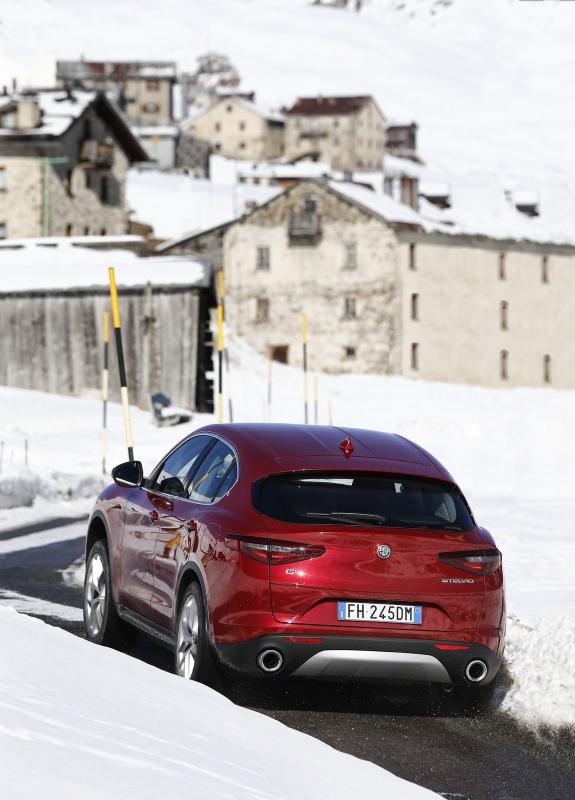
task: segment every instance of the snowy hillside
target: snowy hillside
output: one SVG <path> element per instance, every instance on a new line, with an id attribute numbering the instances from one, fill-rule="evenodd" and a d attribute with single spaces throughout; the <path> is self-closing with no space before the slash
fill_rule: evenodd
<path id="1" fill-rule="evenodd" d="M 21 84 L 52 84 L 56 59 L 175 59 L 182 70 L 194 70 L 197 56 L 211 49 L 227 54 L 238 68 L 245 88 L 256 91 L 259 100 L 273 106 L 289 105 L 300 94 L 372 93 L 389 120 L 416 121 L 420 124 L 420 152 L 428 165 L 424 179 L 449 183 L 454 209 L 439 216 L 448 221 L 455 219 L 465 229 L 505 237 L 568 240 L 575 214 L 575 197 L 568 180 L 575 172 L 575 152 L 571 142 L 575 113 L 568 102 L 575 66 L 575 6 L 558 0 L 537 3 L 508 0 L 373 0 L 360 13 L 315 6 L 308 0 L 168 0 L 160 5 L 154 0 L 83 0 L 80 14 L 77 0 L 3 0 L 0 10 L 0 86 L 17 77 Z M 505 201 L 505 191 L 527 194 L 539 203 L 541 217 L 529 221 Z M 199 226 L 202 220 L 190 212 L 178 225 L 178 234 Z"/>

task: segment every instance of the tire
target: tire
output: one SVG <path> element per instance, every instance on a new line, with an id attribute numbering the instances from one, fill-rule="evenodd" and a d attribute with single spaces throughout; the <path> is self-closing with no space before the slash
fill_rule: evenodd
<path id="1" fill-rule="evenodd" d="M 219 689 L 220 681 L 220 673 L 211 645 L 208 631 L 206 614 L 202 590 L 198 584 L 194 582 L 186 590 L 182 599 L 178 613 L 176 632 L 175 665 L 175 674 L 188 680 L 200 682 Z"/>
<path id="2" fill-rule="evenodd" d="M 86 638 L 94 643 L 119 649 L 130 642 L 135 636 L 135 631 L 118 617 L 113 599 L 112 590 L 111 573 L 107 548 L 105 542 L 98 539 L 93 546 L 88 557 L 84 585 L 83 606 L 84 626 Z"/>

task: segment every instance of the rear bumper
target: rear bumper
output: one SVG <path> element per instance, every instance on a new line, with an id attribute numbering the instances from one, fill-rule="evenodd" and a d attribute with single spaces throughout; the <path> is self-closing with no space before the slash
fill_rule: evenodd
<path id="1" fill-rule="evenodd" d="M 435 645 L 453 645 L 458 643 L 435 640 L 420 640 L 393 638 L 376 638 L 330 636 L 326 637 L 296 637 L 269 635 L 238 644 L 218 644 L 215 649 L 224 665 L 247 675 L 265 677 L 300 677 L 349 680 L 364 679 L 398 682 L 414 682 L 463 685 L 471 685 L 465 676 L 465 668 L 472 660 L 481 660 L 487 667 L 487 673 L 480 685 L 489 684 L 495 678 L 503 659 L 484 646 L 465 642 L 459 644 L 464 650 L 442 650 Z M 265 650 L 274 650 L 281 654 L 282 666 L 275 672 L 265 673 L 257 665 L 258 658 Z"/>

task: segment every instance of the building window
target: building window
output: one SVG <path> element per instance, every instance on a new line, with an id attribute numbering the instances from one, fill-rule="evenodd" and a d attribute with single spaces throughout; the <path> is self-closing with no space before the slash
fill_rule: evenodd
<path id="1" fill-rule="evenodd" d="M 221 149 L 221 144 L 219 143 L 215 143 L 214 146 L 214 151 L 219 152 Z"/>
<path id="2" fill-rule="evenodd" d="M 308 195 L 304 201 L 304 212 L 307 214 L 315 214 L 317 211 L 317 201 L 315 195 Z"/>
<path id="3" fill-rule="evenodd" d="M 84 229 L 84 235 L 87 236 L 91 233 L 90 232 L 89 226 L 85 226 Z"/>
<path id="4" fill-rule="evenodd" d="M 66 236 L 70 237 L 71 236 L 73 235 L 73 228 L 72 224 L 67 224 L 66 227 Z"/>
<path id="5" fill-rule="evenodd" d="M 411 311 L 411 319 L 417 321 L 419 318 L 419 296 L 416 292 L 411 295 L 411 305 L 410 303 Z"/>
<path id="6" fill-rule="evenodd" d="M 233 106 L 231 105 L 227 105 L 226 110 L 229 113 L 233 111 Z"/>
<path id="7" fill-rule="evenodd" d="M 261 270 L 270 271 L 270 247 L 258 247 L 256 254 L 256 269 Z"/>
<path id="8" fill-rule="evenodd" d="M 106 236 L 107 234 L 106 228 L 101 228 L 100 231 L 100 235 L 102 236 Z"/>
<path id="9" fill-rule="evenodd" d="M 389 196 L 393 196 L 393 178 L 389 177 L 385 177 L 384 179 L 384 183 L 383 188 L 385 194 Z"/>
<path id="10" fill-rule="evenodd" d="M 146 83 L 146 87 L 148 91 L 159 91 L 160 87 L 160 82 L 157 80 L 147 80 Z"/>
<path id="11" fill-rule="evenodd" d="M 416 246 L 412 242 L 409 246 L 409 270 L 416 270 Z"/>
<path id="12" fill-rule="evenodd" d="M 345 245 L 345 250 L 344 269 L 348 269 L 352 270 L 356 269 L 357 265 L 357 252 L 356 243 Z"/>
<path id="13" fill-rule="evenodd" d="M 549 261 L 548 256 L 543 256 L 542 259 L 541 272 L 542 282 L 545 284 L 549 283 Z M 0 186 L 1 189 L 1 183 Z"/>
<path id="14" fill-rule="evenodd" d="M 275 345 L 270 348 L 270 355 L 272 360 L 281 363 L 285 364 L 289 363 L 289 345 Z"/>
<path id="15" fill-rule="evenodd" d="M 244 121 L 241 121 L 239 124 L 239 129 L 240 131 L 244 131 L 246 127 L 246 125 Z"/>
<path id="16" fill-rule="evenodd" d="M 344 298 L 344 318 L 356 318 L 356 302 L 355 298 Z"/>
<path id="17" fill-rule="evenodd" d="M 0 222 L 0 240 L 6 238 L 6 225 L 4 222 Z"/>
<path id="18" fill-rule="evenodd" d="M 505 381 L 508 380 L 508 370 L 509 354 L 507 350 L 502 350 L 500 353 L 500 378 Z"/>
<path id="19" fill-rule="evenodd" d="M 220 122 L 216 122 L 214 126 L 215 133 L 216 132 L 220 132 L 221 130 L 221 124 Z"/>
<path id="20" fill-rule="evenodd" d="M 544 383 L 549 384 L 552 382 L 551 377 L 551 366 L 552 360 L 550 355 L 546 354 L 543 359 L 543 377 Z"/>
<path id="21" fill-rule="evenodd" d="M 347 346 L 344 348 L 345 358 L 348 359 L 355 359 L 356 357 L 356 348 L 351 346 Z"/>
<path id="22" fill-rule="evenodd" d="M 268 298 L 257 298 L 256 303 L 256 322 L 265 322 L 269 321 L 270 313 L 270 303 Z"/>
<path id="23" fill-rule="evenodd" d="M 247 145 L 243 142 L 240 142 L 239 147 L 240 150 L 244 150 L 246 146 Z"/>
<path id="24" fill-rule="evenodd" d="M 6 169 L 2 167 L 0 167 L 0 191 L 5 191 L 6 189 Z"/>
<path id="25" fill-rule="evenodd" d="M 148 102 L 143 104 L 141 108 L 142 112 L 149 114 L 159 112 L 160 108 L 159 104 L 154 102 Z"/>
<path id="26" fill-rule="evenodd" d="M 419 369 L 419 343 L 411 343 L 411 369 L 415 370 Z"/>
<path id="27" fill-rule="evenodd" d="M 509 305 L 507 301 L 502 301 L 500 304 L 500 326 L 501 330 L 508 331 L 508 309 Z"/>
<path id="28" fill-rule="evenodd" d="M 103 204 L 107 204 L 109 201 L 110 192 L 109 194 L 109 180 L 106 175 L 102 175 L 100 182 L 100 199 Z"/>
<path id="29" fill-rule="evenodd" d="M 506 255 L 503 251 L 499 255 L 499 280 L 506 280 L 507 275 L 506 274 Z"/>

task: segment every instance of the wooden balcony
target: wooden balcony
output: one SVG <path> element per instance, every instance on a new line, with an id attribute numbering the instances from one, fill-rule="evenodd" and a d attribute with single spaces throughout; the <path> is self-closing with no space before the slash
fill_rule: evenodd
<path id="1" fill-rule="evenodd" d="M 290 215 L 288 227 L 289 240 L 291 244 L 315 244 L 321 236 L 322 232 L 321 217 L 315 212 L 294 212 Z"/>
<path id="2" fill-rule="evenodd" d="M 80 150 L 80 164 L 90 169 L 109 169 L 113 166 L 114 160 L 114 146 L 111 144 L 103 143 L 91 140 L 87 140 L 82 143 Z"/>

